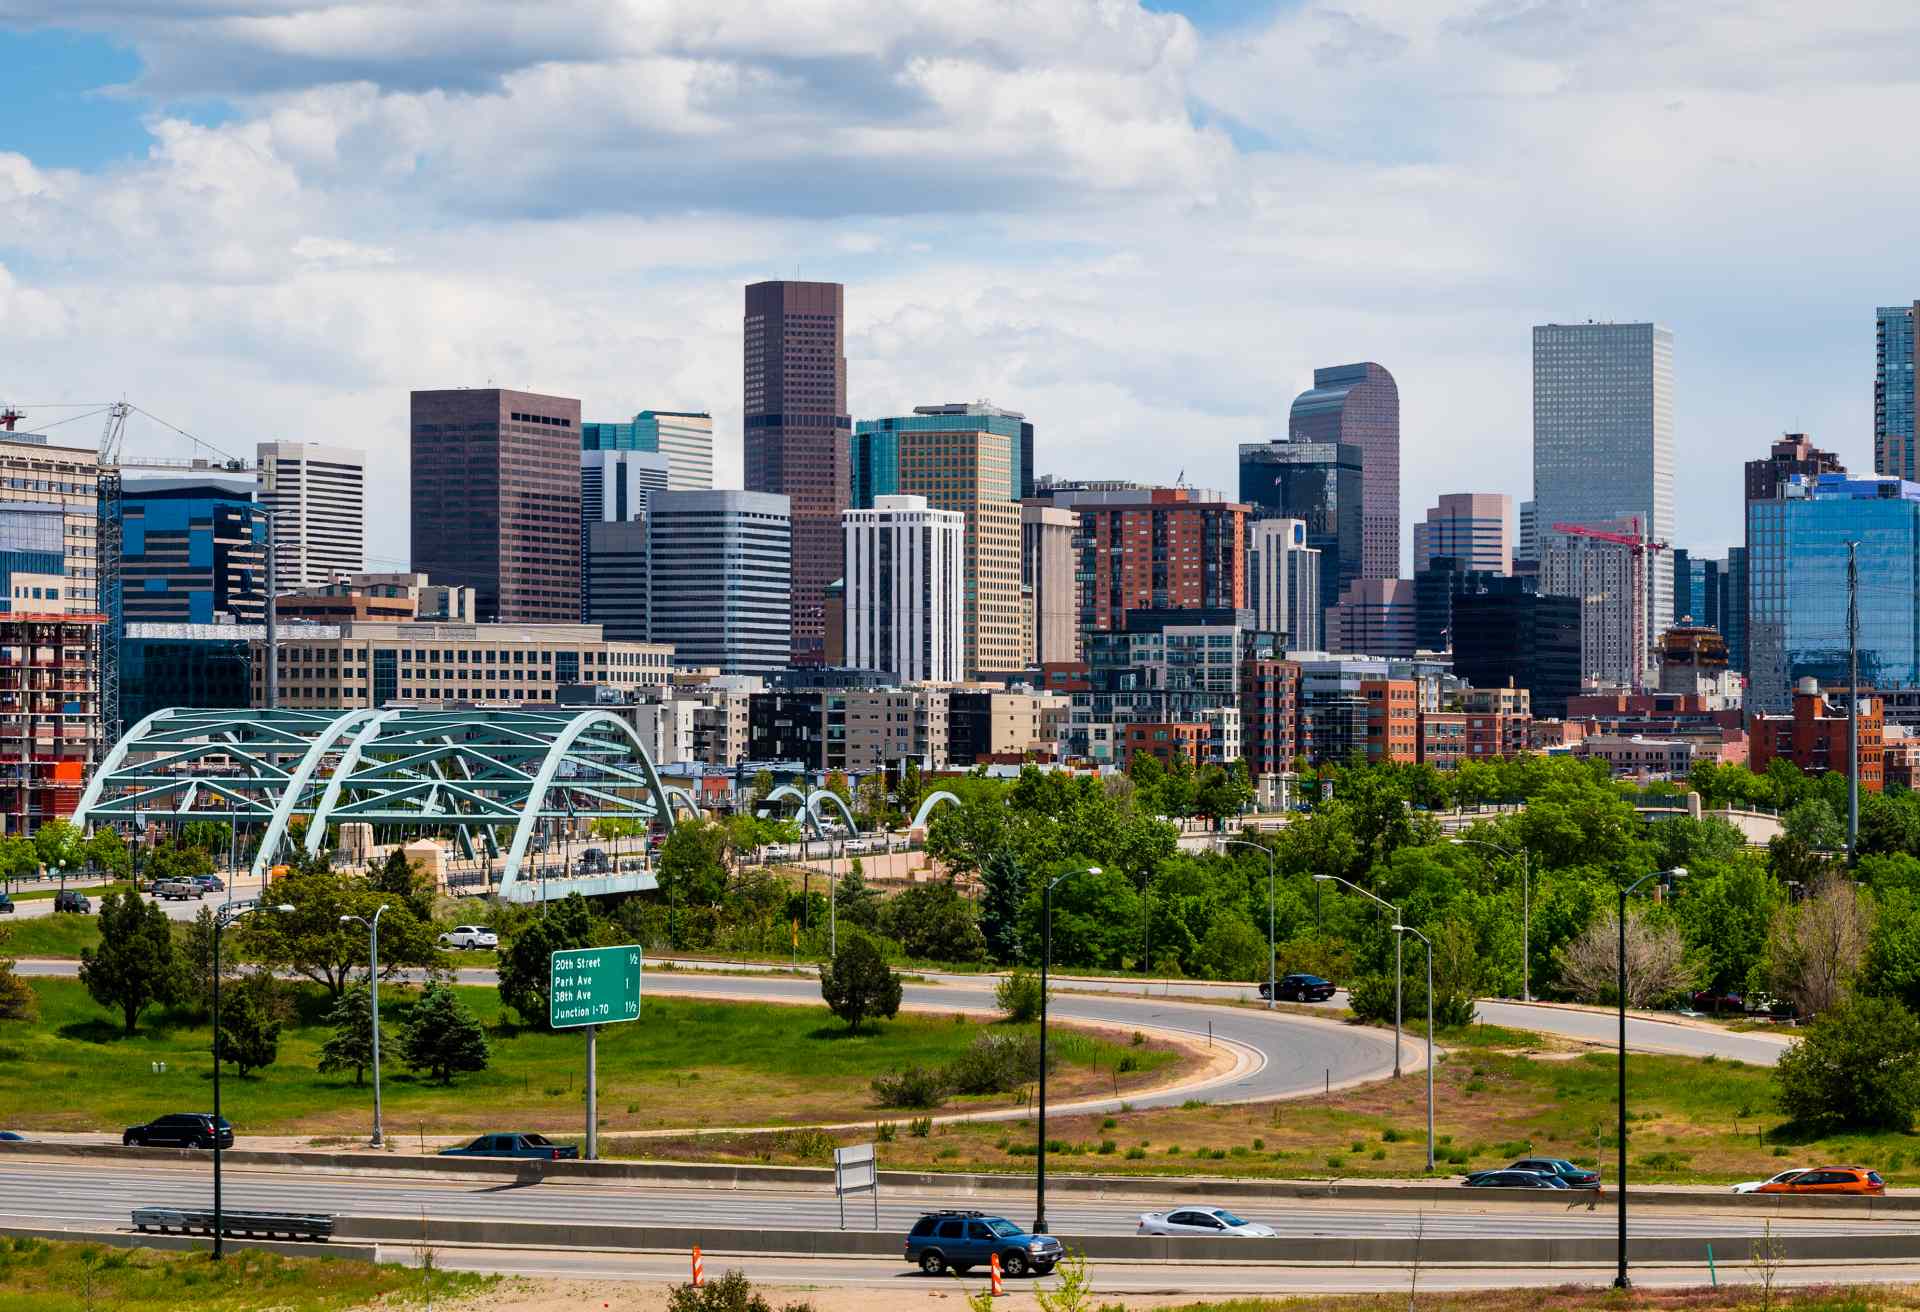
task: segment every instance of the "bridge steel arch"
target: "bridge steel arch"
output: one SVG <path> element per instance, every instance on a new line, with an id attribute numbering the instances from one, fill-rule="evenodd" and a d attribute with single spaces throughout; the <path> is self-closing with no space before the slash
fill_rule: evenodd
<path id="1" fill-rule="evenodd" d="M 494 829 L 511 828 L 514 835 L 500 883 L 500 895 L 522 901 L 538 896 L 520 876 L 532 829 L 541 820 L 619 817 L 674 828 L 673 798 L 633 728 L 617 716 L 600 710 L 447 710 L 411 708 L 305 711 L 165 709 L 145 718 L 107 753 L 75 812 L 75 823 L 138 822 L 159 818 L 258 821 L 264 826 L 254 873 L 273 863 L 295 819 L 307 819 L 306 852 L 321 852 L 331 826 L 358 821 L 404 829 L 453 831 L 470 851 L 473 829 L 497 850 Z M 618 874 L 561 882 L 560 892 L 616 892 L 653 887 L 651 873 Z M 696 811 L 690 795 L 681 804 Z"/>
<path id="2" fill-rule="evenodd" d="M 923 800 L 914 817 L 910 828 L 916 830 L 924 827 L 933 811 L 939 803 L 944 802 L 957 806 L 961 806 L 961 800 L 950 791 L 940 790 L 930 794 Z"/>

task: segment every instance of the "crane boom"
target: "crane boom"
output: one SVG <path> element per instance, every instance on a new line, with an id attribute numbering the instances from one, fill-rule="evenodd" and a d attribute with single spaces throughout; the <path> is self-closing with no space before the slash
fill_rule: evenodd
<path id="1" fill-rule="evenodd" d="M 97 544 L 97 599 L 107 619 L 101 630 L 100 674 L 103 741 L 110 745 L 117 743 L 122 733 L 120 662 L 124 614 L 122 578 L 123 529 L 122 478 L 119 461 L 126 421 L 133 407 L 123 400 L 110 405 L 97 459 L 98 517 Z"/>

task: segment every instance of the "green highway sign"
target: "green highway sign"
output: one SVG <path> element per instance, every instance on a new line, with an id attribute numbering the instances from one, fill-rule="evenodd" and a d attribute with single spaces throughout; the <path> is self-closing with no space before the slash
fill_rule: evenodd
<path id="1" fill-rule="evenodd" d="M 550 1025 L 556 1029 L 634 1021 L 640 1016 L 642 951 L 637 945 L 554 951 L 550 959 Z"/>

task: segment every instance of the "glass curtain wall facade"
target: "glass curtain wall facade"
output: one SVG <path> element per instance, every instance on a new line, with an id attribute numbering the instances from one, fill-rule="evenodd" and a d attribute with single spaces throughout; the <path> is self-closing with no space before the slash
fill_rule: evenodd
<path id="1" fill-rule="evenodd" d="M 1272 441 L 1241 444 L 1239 500 L 1252 505 L 1261 518 L 1292 518 L 1306 523 L 1306 545 L 1319 552 L 1319 608 L 1323 613 L 1335 605 L 1346 586 L 1361 576 L 1363 561 L 1363 453 L 1358 446 L 1346 443 Z"/>
<path id="2" fill-rule="evenodd" d="M 679 665 L 717 667 L 722 674 L 765 674 L 789 665 L 790 567 L 795 557 L 787 497 L 773 494 L 733 491 L 655 493 L 649 514 L 650 626 L 652 641 L 672 644 Z"/>
<path id="3" fill-rule="evenodd" d="M 1359 448 L 1364 468 L 1361 496 L 1362 542 L 1356 578 L 1393 579 L 1400 574 L 1400 406 L 1397 384 L 1389 371 L 1376 363 L 1364 362 L 1314 370 L 1314 387 L 1293 400 L 1288 430 L 1292 441 L 1350 444 Z"/>
<path id="4" fill-rule="evenodd" d="M 1879 307 L 1876 311 L 1876 361 L 1874 391 L 1875 429 L 1875 472 L 1912 481 L 1920 476 L 1915 459 L 1915 364 L 1916 358 L 1915 311 L 1920 309 L 1920 301 L 1910 306 Z"/>
<path id="5" fill-rule="evenodd" d="M 1747 705 L 1769 714 L 1789 711 L 1796 680 L 1813 677 L 1824 685 L 1845 687 L 1848 679 L 1847 608 L 1847 542 L 1858 542 L 1860 676 L 1864 684 L 1881 689 L 1920 685 L 1920 484 L 1902 480 L 1825 475 L 1813 480 L 1795 476 L 1776 500 L 1748 504 L 1750 607 L 1747 635 L 1751 673 Z"/>

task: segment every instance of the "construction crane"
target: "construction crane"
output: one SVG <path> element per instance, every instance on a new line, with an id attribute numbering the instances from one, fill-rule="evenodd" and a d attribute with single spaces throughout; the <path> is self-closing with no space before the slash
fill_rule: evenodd
<path id="1" fill-rule="evenodd" d="M 1628 600 L 1630 646 L 1641 653 L 1635 683 L 1643 681 L 1646 661 L 1653 648 L 1651 609 L 1648 600 L 1649 580 L 1645 557 L 1668 549 L 1668 544 L 1637 533 L 1625 533 L 1572 523 L 1556 523 L 1551 526 L 1554 533 L 1593 540 L 1624 548 L 1631 553 L 1634 564 L 1632 586 Z"/>
<path id="2" fill-rule="evenodd" d="M 120 457 L 126 421 L 133 407 L 123 400 L 110 404 L 97 458 L 98 524 L 96 548 L 97 592 L 106 616 L 100 655 L 102 741 L 113 745 L 121 738 L 120 658 L 124 615 L 122 577 L 123 505 Z"/>
<path id="3" fill-rule="evenodd" d="M 25 417 L 23 413 L 9 406 L 4 408 L 0 408 L 0 429 L 9 432 L 13 432 L 19 419 Z"/>

